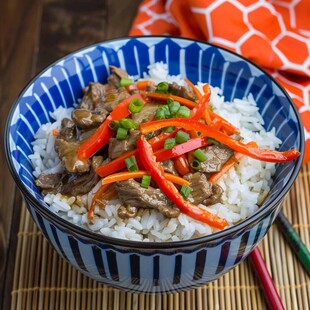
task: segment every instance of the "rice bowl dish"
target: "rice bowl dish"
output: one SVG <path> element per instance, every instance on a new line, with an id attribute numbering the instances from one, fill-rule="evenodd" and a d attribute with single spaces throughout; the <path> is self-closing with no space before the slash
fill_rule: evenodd
<path id="1" fill-rule="evenodd" d="M 70 196 L 59 193 L 45 193 L 44 200 L 52 211 L 66 220 L 74 224 L 102 235 L 134 241 L 155 242 L 164 242 L 186 240 L 206 236 L 218 231 L 218 229 L 206 223 L 196 220 L 181 212 L 177 217 L 169 218 L 154 209 L 145 209 L 134 217 L 126 218 L 119 218 L 118 210 L 122 204 L 120 200 L 114 197 L 107 202 L 104 207 L 97 204 L 94 210 L 94 217 L 90 220 L 87 214 L 95 194 L 101 186 L 102 179 L 86 194 L 75 196 Z M 223 190 L 221 200 L 209 206 L 200 204 L 198 205 L 226 221 L 229 227 L 249 217 L 255 213 L 268 195 L 272 181 L 272 177 L 275 171 L 275 163 L 266 162 L 244 156 L 225 174 L 219 179 L 218 184 Z M 273 150 L 279 149 L 282 141 L 276 137 L 275 127 L 268 131 L 264 130 L 264 122 L 258 110 L 255 100 L 251 94 L 244 98 L 237 98 L 230 102 L 225 101 L 220 88 L 211 86 L 210 104 L 212 111 L 227 120 L 240 130 L 240 134 L 244 143 L 255 142 L 259 148 Z M 56 138 L 54 131 L 60 129 L 63 118 L 71 118 L 74 108 L 60 107 L 50 114 L 54 122 L 42 125 L 35 135 L 35 139 L 32 143 L 33 147 L 33 154 L 29 155 L 34 169 L 33 174 L 37 178 L 42 174 L 54 174 L 62 170 L 63 166 L 54 146 Z M 167 64 L 157 63 L 150 66 L 144 74 L 144 79 L 155 83 L 155 85 L 164 81 L 170 83 L 176 82 L 180 85 L 186 85 L 181 76 L 169 76 Z M 197 82 L 197 88 L 203 93 L 203 83 Z"/>

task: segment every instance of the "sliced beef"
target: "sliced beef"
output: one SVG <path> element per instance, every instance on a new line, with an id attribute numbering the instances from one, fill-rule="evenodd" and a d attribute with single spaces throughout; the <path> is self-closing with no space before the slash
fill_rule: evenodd
<path id="1" fill-rule="evenodd" d="M 233 156 L 234 152 L 233 150 L 223 145 L 214 145 L 216 144 L 209 146 L 202 149 L 207 156 L 208 158 L 206 161 L 201 163 L 201 167 L 200 171 L 202 172 L 209 173 L 220 171 L 222 167 L 222 165 L 226 163 L 231 156 Z"/>
<path id="2" fill-rule="evenodd" d="M 126 152 L 127 151 L 132 150 L 136 148 L 136 143 L 141 134 L 142 133 L 138 130 L 130 130 L 128 136 L 125 140 L 119 140 L 115 138 L 110 138 L 109 143 L 109 147 L 108 151 L 110 159 L 114 159 L 120 156 Z"/>
<path id="3" fill-rule="evenodd" d="M 35 181 L 36 186 L 38 186 L 38 187 L 46 192 L 58 192 L 61 187 L 61 181 L 62 175 L 61 173 L 49 174 L 41 173 L 37 179 Z"/>
<path id="4" fill-rule="evenodd" d="M 102 113 L 95 113 L 89 110 L 85 109 L 75 109 L 72 113 L 72 118 L 78 128 L 82 129 L 86 129 L 100 126 L 102 123 L 106 118 L 108 114 L 107 110 L 102 110 Z"/>
<path id="5" fill-rule="evenodd" d="M 192 101 L 196 101 L 196 96 L 191 88 L 179 85 L 175 82 L 171 83 L 169 83 L 169 85 L 168 92 L 181 97 L 188 99 Z"/>
<path id="6" fill-rule="evenodd" d="M 158 103 L 147 103 L 149 104 L 145 104 L 142 109 L 141 112 L 132 114 L 132 119 L 138 124 L 140 124 L 149 121 L 155 115 L 156 111 L 162 104 Z"/>
<path id="7" fill-rule="evenodd" d="M 125 206 L 120 206 L 118 210 L 118 216 L 123 219 L 130 218 L 132 218 L 136 216 L 138 212 L 138 207 L 129 205 Z"/>
<path id="8" fill-rule="evenodd" d="M 83 89 L 84 95 L 80 103 L 79 104 L 79 108 L 82 109 L 93 110 L 95 105 L 99 102 L 100 98 L 104 97 L 107 90 L 110 86 L 106 84 L 102 84 L 97 82 L 90 82 L 88 86 L 89 87 L 87 87 Z"/>
<path id="9" fill-rule="evenodd" d="M 166 160 L 165 160 L 161 162 L 160 163 L 160 164 L 163 168 L 164 171 L 175 175 L 178 175 L 178 173 L 174 165 L 174 163 L 172 159 L 168 159 Z"/>
<path id="10" fill-rule="evenodd" d="M 194 173 L 190 173 L 183 177 L 186 179 L 190 182 L 190 187 L 194 190 L 191 192 L 191 196 L 194 200 L 194 204 L 197 204 L 202 203 L 206 205 L 211 205 L 216 203 L 220 201 L 223 191 L 223 190 L 220 185 L 216 184 L 217 183 L 208 182 L 206 175 L 202 173 L 198 172 Z"/>
<path id="11" fill-rule="evenodd" d="M 83 195 L 87 193 L 98 183 L 100 179 L 99 175 L 94 170 L 101 165 L 103 158 L 100 156 L 94 156 L 91 161 L 91 168 L 89 172 L 83 173 L 67 173 L 59 174 L 61 173 L 53 174 L 46 174 L 42 173 L 35 182 L 37 186 L 46 192 L 51 192 L 55 193 L 59 192 L 65 195 L 69 195 L 74 196 Z"/>
<path id="12" fill-rule="evenodd" d="M 112 85 L 117 87 L 122 77 L 124 78 L 128 78 L 128 73 L 124 70 L 120 68 L 118 68 L 114 66 L 110 66 L 111 73 L 109 77 L 108 78 L 108 84 Z"/>
<path id="13" fill-rule="evenodd" d="M 103 113 L 101 111 L 105 110 L 109 112 L 109 113 L 113 111 L 113 110 L 117 105 L 131 95 L 129 93 L 124 87 L 119 87 L 121 88 L 113 89 L 113 88 L 108 90 L 104 97 L 101 98 L 96 106 L 95 112 Z"/>
<path id="14" fill-rule="evenodd" d="M 140 183 L 132 179 L 115 183 L 115 189 L 117 190 L 119 198 L 126 207 L 147 208 L 151 208 L 156 209 L 164 215 L 170 218 L 178 216 L 180 212 L 166 196 L 162 193 L 160 189 L 156 189 L 150 186 L 146 189 L 140 186 Z"/>

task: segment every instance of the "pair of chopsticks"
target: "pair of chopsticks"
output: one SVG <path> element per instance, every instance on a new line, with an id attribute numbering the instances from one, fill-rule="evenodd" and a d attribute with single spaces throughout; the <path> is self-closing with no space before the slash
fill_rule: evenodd
<path id="1" fill-rule="evenodd" d="M 265 298 L 271 309 L 285 309 L 282 302 L 280 297 L 275 287 L 272 279 L 269 273 L 265 263 L 258 248 L 256 248 L 251 252 L 249 256 L 255 268 L 255 271 L 260 281 L 265 294 Z M 293 227 L 285 216 L 282 211 L 280 211 L 275 221 L 280 230 L 283 232 L 285 239 L 286 239 L 308 274 L 310 274 L 310 253 L 306 246 L 301 240 L 299 236 Z"/>

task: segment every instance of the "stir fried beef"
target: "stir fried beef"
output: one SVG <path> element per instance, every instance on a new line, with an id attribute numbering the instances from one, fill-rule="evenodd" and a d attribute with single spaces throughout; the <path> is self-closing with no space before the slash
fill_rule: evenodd
<path id="1" fill-rule="evenodd" d="M 225 164 L 234 153 L 235 152 L 231 149 L 223 145 L 214 145 L 216 144 L 203 148 L 204 153 L 207 155 L 208 159 L 204 162 L 201 163 L 201 169 L 200 171 L 207 173 L 211 173 L 216 172 L 221 170 L 223 164 Z"/>
<path id="2" fill-rule="evenodd" d="M 78 128 L 84 129 L 96 127 L 100 126 L 102 122 L 107 118 L 108 113 L 106 110 L 102 110 L 102 113 L 99 114 L 98 112 L 96 113 L 86 109 L 75 109 L 72 113 L 72 118 Z"/>
<path id="3" fill-rule="evenodd" d="M 108 84 L 117 87 L 119 85 L 121 78 L 128 78 L 128 73 L 124 70 L 120 68 L 118 68 L 114 66 L 110 66 L 111 73 L 109 77 L 108 78 Z"/>
<path id="4" fill-rule="evenodd" d="M 80 103 L 79 104 L 79 108 L 82 109 L 93 110 L 95 105 L 97 104 L 100 98 L 104 97 L 106 92 L 109 87 L 109 85 L 96 82 L 90 82 L 88 86 L 89 87 L 87 87 L 83 89 L 84 95 Z"/>
<path id="5" fill-rule="evenodd" d="M 68 172 L 75 173 L 82 173 L 90 170 L 90 161 L 82 161 L 78 159 L 77 154 L 78 148 L 79 150 L 80 143 L 77 139 L 77 133 L 75 125 L 73 121 L 69 119 L 64 119 L 61 124 L 61 128 L 55 142 L 55 149 L 59 156 L 62 162 L 62 164 Z"/>
<path id="6" fill-rule="evenodd" d="M 149 103 L 145 105 L 144 106 L 140 113 L 136 113 L 132 115 L 132 119 L 138 124 L 140 124 L 148 121 L 151 120 L 154 115 L 155 115 L 156 111 L 162 104 L 158 103 Z"/>
<path id="7" fill-rule="evenodd" d="M 196 96 L 191 88 L 179 85 L 177 83 L 173 82 L 174 83 L 169 83 L 169 85 L 168 92 L 181 97 L 194 101 L 197 99 Z"/>
<path id="8" fill-rule="evenodd" d="M 115 188 L 118 192 L 118 196 L 125 206 L 140 208 L 151 208 L 156 209 L 160 212 L 166 216 L 170 218 L 179 216 L 180 211 L 173 204 L 161 191 L 150 186 L 146 189 L 140 186 L 140 183 L 132 179 L 127 180 L 119 182 L 115 184 Z M 124 209 L 122 207 L 122 216 L 126 217 L 123 213 Z"/>
<path id="9" fill-rule="evenodd" d="M 129 92 L 123 87 L 119 87 L 121 88 L 113 88 L 108 91 L 105 95 L 105 97 L 101 98 L 96 106 L 96 111 L 99 112 L 103 113 L 102 110 L 108 111 L 109 113 L 112 112 L 115 107 L 121 102 L 130 96 Z"/>
<path id="10" fill-rule="evenodd" d="M 110 159 L 114 159 L 122 155 L 123 154 L 127 151 L 132 150 L 136 148 L 136 143 L 141 134 L 139 130 L 130 130 L 127 139 L 123 140 L 119 140 L 115 138 L 110 138 L 109 143 L 109 147 L 108 151 L 109 157 Z"/>
<path id="11" fill-rule="evenodd" d="M 168 173 L 175 174 L 173 175 L 178 175 L 178 173 L 174 165 L 174 164 L 173 160 L 169 159 L 167 159 L 160 163 L 163 168 L 164 171 Z"/>
<path id="12" fill-rule="evenodd" d="M 211 205 L 216 203 L 220 201 L 223 190 L 220 185 L 216 184 L 217 183 L 208 182 L 206 175 L 202 173 L 198 172 L 194 173 L 190 173 L 183 177 L 186 179 L 190 182 L 192 190 L 194 191 L 191 192 L 191 196 L 194 200 L 194 204 L 198 204 L 202 203 L 206 205 Z"/>
<path id="13" fill-rule="evenodd" d="M 46 192 L 50 192 L 55 193 L 60 192 L 65 195 L 69 195 L 73 196 L 82 195 L 87 193 L 99 182 L 100 178 L 95 171 L 96 168 L 102 164 L 103 158 L 100 156 L 94 156 L 91 161 L 91 167 L 90 171 L 83 173 L 72 173 L 64 172 L 66 173 L 46 174 L 42 173 L 35 182 L 37 186 Z"/>

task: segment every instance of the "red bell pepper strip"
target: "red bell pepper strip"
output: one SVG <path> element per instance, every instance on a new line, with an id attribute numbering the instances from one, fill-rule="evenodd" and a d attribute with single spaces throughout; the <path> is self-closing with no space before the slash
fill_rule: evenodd
<path id="1" fill-rule="evenodd" d="M 141 91 L 140 94 L 143 96 L 162 101 L 167 101 L 168 99 L 172 99 L 189 108 L 194 108 L 197 104 L 197 103 L 185 98 L 178 96 L 169 94 L 165 94 L 152 92 Z"/>
<path id="2" fill-rule="evenodd" d="M 163 169 L 156 160 L 156 158 L 149 143 L 148 143 L 143 135 L 137 140 L 137 145 L 139 152 L 141 160 L 146 170 L 162 191 L 180 210 L 180 211 L 197 220 L 208 224 L 219 229 L 225 228 L 228 224 L 225 220 L 220 218 L 216 215 L 210 212 L 195 205 L 184 199 L 172 182 L 169 181 L 165 178 Z"/>
<path id="3" fill-rule="evenodd" d="M 229 136 L 202 123 L 194 120 L 181 118 L 176 118 L 172 119 L 155 121 L 143 124 L 140 125 L 140 131 L 144 134 L 169 126 L 176 126 L 181 127 L 187 130 L 195 129 L 200 132 L 204 135 L 208 137 L 212 138 L 236 151 L 255 159 L 268 162 L 286 162 L 294 159 L 300 156 L 300 152 L 295 148 L 287 151 L 281 152 L 272 150 L 260 149 L 256 147 L 252 147 L 245 144 L 239 141 L 235 140 Z"/>
<path id="4" fill-rule="evenodd" d="M 212 121 L 215 120 L 220 120 L 222 124 L 223 128 L 224 128 L 230 132 L 228 133 L 235 134 L 239 134 L 240 132 L 238 128 L 233 125 L 225 119 L 219 115 L 210 110 L 209 109 L 209 114 L 212 119 Z"/>
<path id="5" fill-rule="evenodd" d="M 197 149 L 201 147 L 207 146 L 211 144 L 210 142 L 206 140 L 206 137 L 199 137 L 197 138 L 191 139 L 184 143 L 175 145 L 173 148 L 167 150 L 163 149 L 156 151 L 155 154 L 157 161 L 159 162 L 163 161 L 167 159 L 174 158 L 181 155 L 192 151 Z"/>
<path id="6" fill-rule="evenodd" d="M 179 129 L 174 129 L 171 133 L 163 132 L 162 132 L 158 135 L 154 137 L 147 141 L 152 145 L 153 152 L 161 148 L 163 148 L 165 142 L 168 138 L 172 138 L 175 137 L 176 134 Z"/>
<path id="7" fill-rule="evenodd" d="M 117 105 L 114 109 L 106 119 L 99 127 L 92 136 L 88 138 L 85 142 L 82 143 L 78 150 L 77 154 L 79 159 L 83 161 L 87 160 L 92 156 L 100 149 L 104 146 L 115 133 L 115 131 L 111 130 L 108 126 L 111 120 L 118 120 L 129 116 L 131 113 L 128 108 L 130 103 L 133 98 L 137 98 L 141 100 L 145 103 L 144 99 L 142 98 L 140 94 L 135 94 L 127 98 Z"/>
<path id="8" fill-rule="evenodd" d="M 185 154 L 181 154 L 183 155 L 180 155 L 173 160 L 174 164 L 175 167 L 178 173 L 183 176 L 191 172 L 189 163 L 186 155 Z"/>

